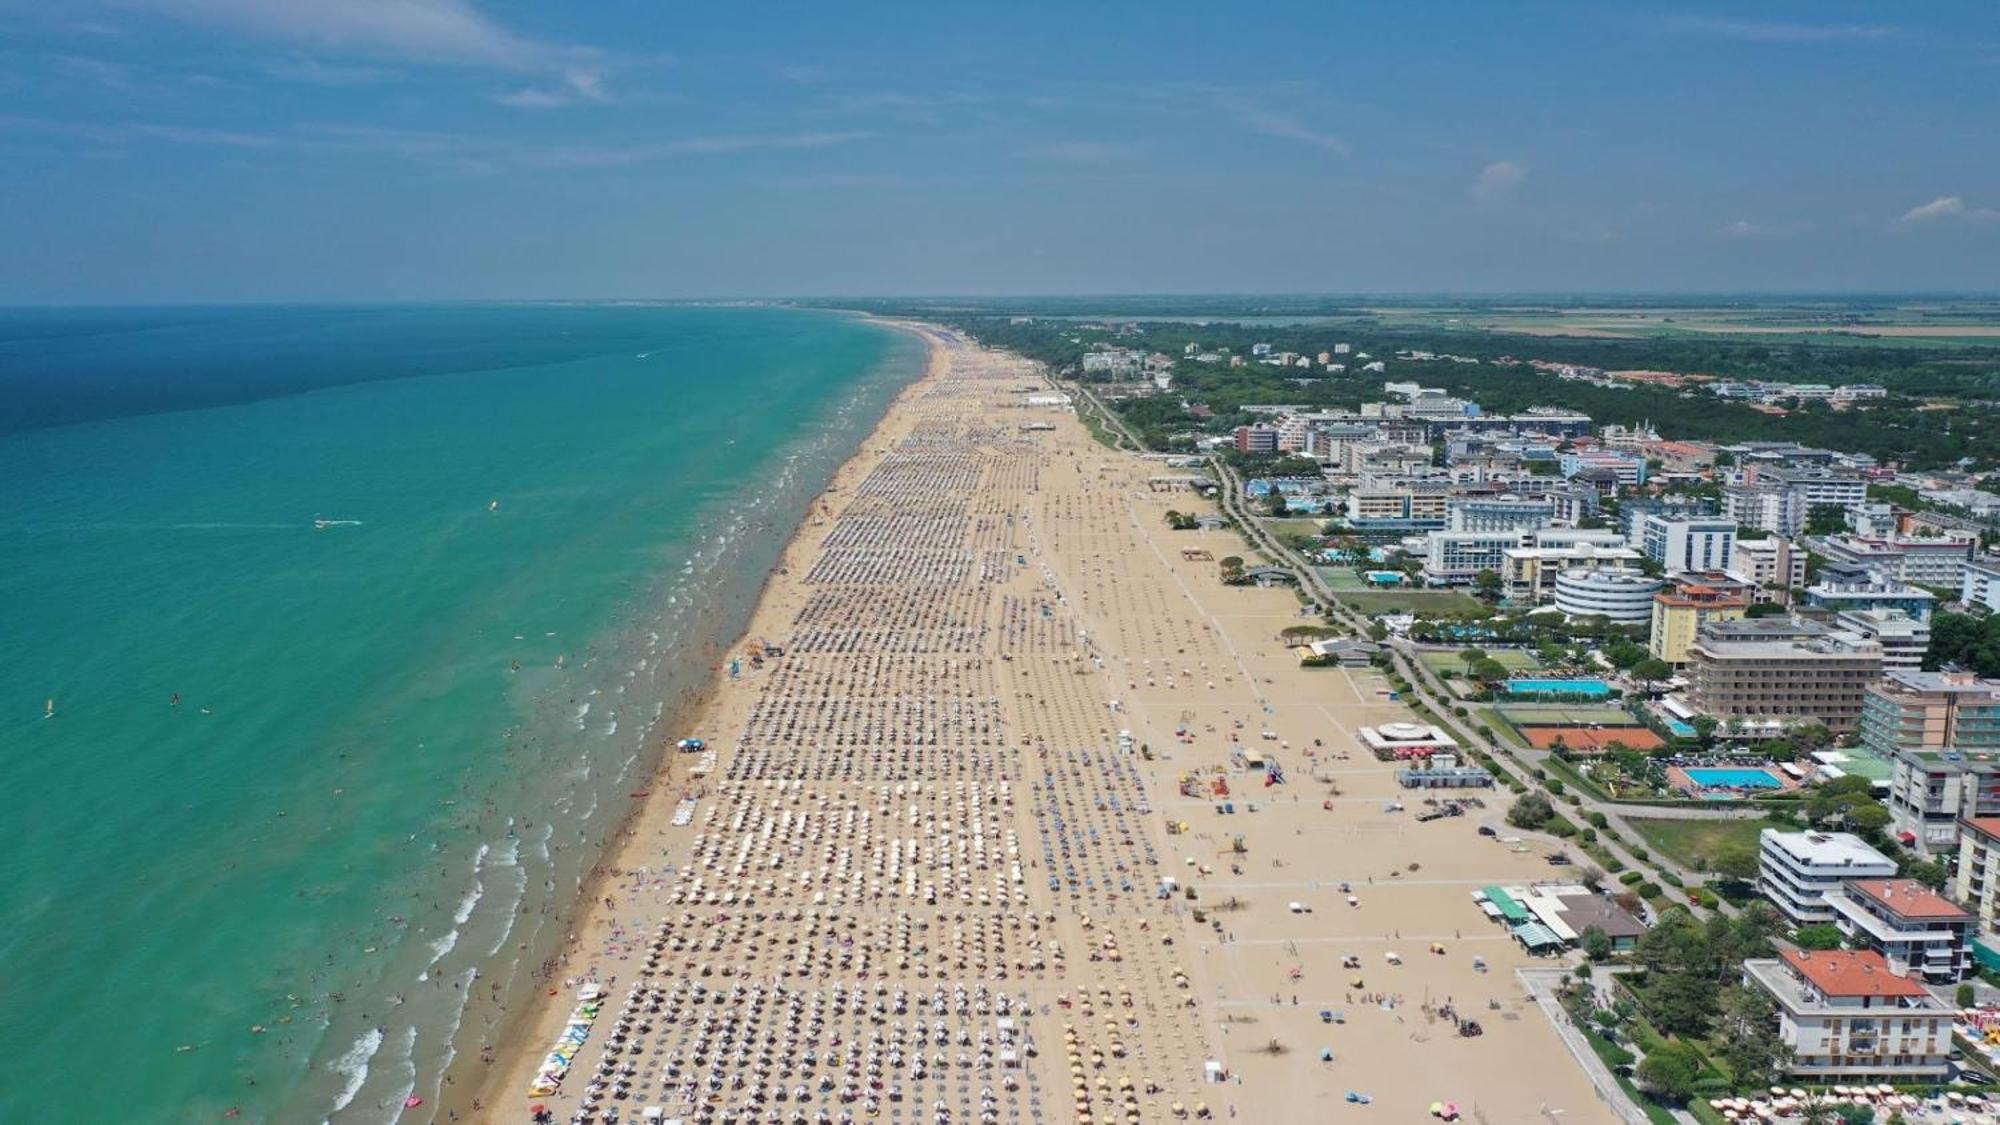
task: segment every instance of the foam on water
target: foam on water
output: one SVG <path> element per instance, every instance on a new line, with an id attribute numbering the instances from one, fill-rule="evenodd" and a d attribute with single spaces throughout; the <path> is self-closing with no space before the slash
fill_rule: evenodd
<path id="1" fill-rule="evenodd" d="M 330 1067 L 336 1073 L 344 1077 L 345 1081 L 333 1102 L 332 1110 L 335 1114 L 348 1107 L 366 1083 L 370 1063 L 385 1040 L 380 1029 L 370 1029 L 357 1039 L 340 1055 L 331 1062 Z"/>

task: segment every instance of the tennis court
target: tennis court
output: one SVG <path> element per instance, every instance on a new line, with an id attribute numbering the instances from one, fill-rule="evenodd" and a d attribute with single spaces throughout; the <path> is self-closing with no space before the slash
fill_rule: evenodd
<path id="1" fill-rule="evenodd" d="M 1648 751 L 1665 745 L 1664 740 L 1651 730 L 1643 726 L 1634 725 L 1625 727 L 1584 728 L 1548 726 L 1524 726 L 1518 728 L 1530 745 L 1538 749 L 1551 749 L 1559 741 L 1569 749 L 1581 752 L 1597 752 L 1607 749 L 1613 741 L 1633 750 Z"/>
<path id="2" fill-rule="evenodd" d="M 1614 741 L 1632 749 L 1644 751 L 1666 745 L 1663 739 L 1623 709 L 1609 706 L 1520 705 L 1496 707 L 1497 714 L 1536 749 L 1550 749 L 1559 739 L 1569 749 L 1586 752 L 1601 751 Z"/>

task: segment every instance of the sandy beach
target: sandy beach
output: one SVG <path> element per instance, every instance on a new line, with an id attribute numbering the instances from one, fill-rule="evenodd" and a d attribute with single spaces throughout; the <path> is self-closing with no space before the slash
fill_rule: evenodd
<path id="1" fill-rule="evenodd" d="M 1373 671 L 1300 667 L 1277 633 L 1301 620 L 1293 591 L 1222 586 L 1213 559 L 1247 552 L 1235 532 L 1171 532 L 1163 512 L 1209 507 L 1159 481 L 1160 464 L 1098 445 L 1030 365 L 929 326 L 908 326 L 931 343 L 930 370 L 901 395 L 798 532 L 701 714 L 675 735 L 705 740 L 706 752 L 673 753 L 593 885 L 572 938 L 508 1036 L 461 1065 L 437 1118 L 526 1122 L 540 1105 L 555 1119 L 735 1121 L 1113 1121 L 1212 1118 L 1420 1120 L 1439 1102 L 1483 1123 L 1613 1119 L 1513 973 L 1531 962 L 1473 903 L 1474 889 L 1547 876 L 1540 848 L 1478 836 L 1479 823 L 1500 823 L 1504 797 L 1467 816 L 1418 824 L 1421 801 L 1357 745 L 1355 728 L 1408 717 Z M 1247 751 L 1276 757 L 1288 780 L 1269 787 L 1243 764 Z M 1461 1038 L 1460 1019 L 1477 1019 L 1485 1034 Z"/>

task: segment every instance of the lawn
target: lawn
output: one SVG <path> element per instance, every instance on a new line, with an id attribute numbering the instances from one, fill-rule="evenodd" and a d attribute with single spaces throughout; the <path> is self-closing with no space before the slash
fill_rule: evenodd
<path id="1" fill-rule="evenodd" d="M 1319 536 L 1323 519 L 1270 518 L 1263 518 L 1264 526 L 1274 535 L 1282 537 L 1292 535 Z"/>
<path id="2" fill-rule="evenodd" d="M 1510 649 L 1482 649 L 1487 656 L 1512 672 L 1540 669 L 1541 665 L 1535 655 L 1524 650 Z M 1464 673 L 1467 666 L 1459 656 L 1460 649 L 1427 651 L 1421 653 L 1421 660 L 1434 672 Z"/>
<path id="3" fill-rule="evenodd" d="M 1769 824 L 1765 819 L 1690 820 L 1626 817 L 1627 821 L 1653 848 L 1684 866 L 1695 867 L 1697 857 L 1711 857 L 1720 849 L 1733 845 L 1748 847 L 1754 852 L 1759 848 L 1759 832 Z"/>
<path id="4" fill-rule="evenodd" d="M 1341 603 L 1356 612 L 1369 615 L 1400 613 L 1422 613 L 1448 615 L 1467 615 L 1479 613 L 1485 609 L 1482 603 L 1465 594 L 1447 591 L 1407 590 L 1388 590 L 1364 592 L 1350 592 L 1336 589 Z"/>
<path id="5" fill-rule="evenodd" d="M 1344 567 L 1316 566 L 1315 571 L 1328 587 L 1338 593 L 1366 591 L 1372 589 L 1352 568 Z"/>

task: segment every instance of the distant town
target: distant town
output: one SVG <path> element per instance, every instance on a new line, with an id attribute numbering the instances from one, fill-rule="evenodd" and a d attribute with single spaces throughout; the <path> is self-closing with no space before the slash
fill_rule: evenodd
<path id="1" fill-rule="evenodd" d="M 1987 407 L 1978 398 L 1873 381 L 1736 378 L 1706 370 L 1608 367 L 1536 356 L 1522 336 L 1471 348 L 1429 346 L 1296 326 L 1271 339 L 1253 326 L 1010 316 L 960 320 L 971 332 L 1040 358 L 1074 386 L 1079 411 L 1108 445 L 1140 448 L 1163 462 L 1157 488 L 1186 488 L 1219 501 L 1219 514 L 1169 513 L 1176 526 L 1238 529 L 1245 552 L 1219 561 L 1224 582 L 1296 585 L 1308 624 L 1287 632 L 1302 664 L 1379 667 L 1424 722 L 1364 729 L 1361 740 L 1413 789 L 1513 789 L 1510 824 L 1571 840 L 1600 903 L 1578 899 L 1574 870 L 1542 886 L 1491 887 L 1475 898 L 1528 948 L 1630 967 L 1622 1003 L 1571 995 L 1572 1015 L 1597 1027 L 1596 1052 L 1649 1095 L 1739 1092 L 1766 1082 L 1990 1085 L 2000 1051 L 2000 604 L 2000 476 L 1979 456 L 1939 463 L 1935 442 L 1895 457 L 1893 430 L 1931 425 L 1940 437 Z M 1819 427 L 1870 426 L 1869 449 L 1785 440 L 1787 420 Z M 1769 419 L 1773 437 L 1720 439 L 1697 432 L 1748 410 Z M 1769 935 L 1774 956 L 1730 957 L 1731 925 Z M 1590 413 L 1571 404 L 1588 400 L 1661 407 L 1660 415 Z M 1691 1100 L 1700 1120 L 1736 1119 L 1729 1096 Z M 2000 358 L 1985 348 L 1972 367 L 1990 381 Z M 1455 381 L 1454 368 L 1484 373 L 1485 383 Z"/>

